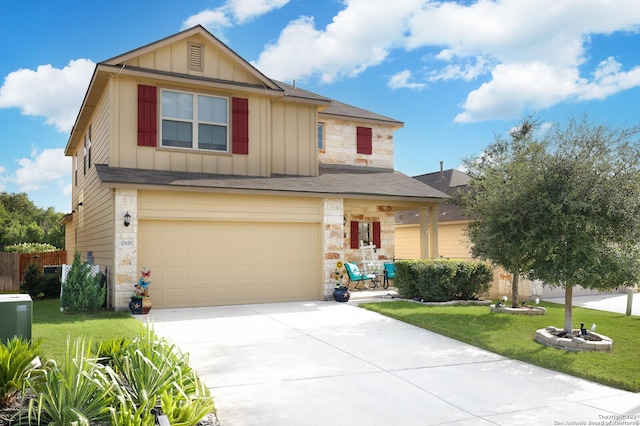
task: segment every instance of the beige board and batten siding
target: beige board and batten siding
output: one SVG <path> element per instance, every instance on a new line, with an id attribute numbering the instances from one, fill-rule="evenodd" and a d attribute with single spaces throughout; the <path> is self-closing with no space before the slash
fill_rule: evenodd
<path id="1" fill-rule="evenodd" d="M 268 176 L 272 173 L 294 175 L 317 176 L 317 151 L 316 147 L 317 117 L 314 105 L 293 102 L 275 101 L 264 95 L 190 86 L 168 85 L 164 82 L 136 79 L 123 76 L 111 80 L 114 103 L 114 119 L 112 130 L 115 137 L 110 167 L 122 167 L 232 175 L 257 176 Z M 137 84 L 156 85 L 159 90 L 166 88 L 228 97 L 230 109 L 232 96 L 246 98 L 249 102 L 249 155 L 236 155 L 228 153 L 171 148 L 162 148 L 159 140 L 156 149 L 137 145 Z"/>
<path id="2" fill-rule="evenodd" d="M 273 302 L 281 301 L 316 300 L 322 297 L 322 200 L 313 198 L 275 197 L 251 195 L 191 193 L 159 191 L 138 191 L 138 265 L 152 270 L 152 295 L 154 306 L 163 308 Z"/>
<path id="3" fill-rule="evenodd" d="M 106 91 L 97 104 L 88 126 L 84 129 L 83 142 L 77 146 L 78 159 L 77 178 L 76 180 L 75 155 L 72 159 L 72 185 L 74 186 L 72 202 L 73 220 L 67 224 L 66 233 L 67 263 L 72 264 L 75 251 L 81 252 L 82 257 L 91 250 L 94 258 L 94 263 L 100 265 L 101 271 L 112 269 L 114 262 L 114 223 L 113 219 L 114 199 L 111 189 L 100 185 L 95 168 L 96 164 L 108 163 L 109 159 L 111 117 L 112 113 L 110 107 L 110 92 Z M 84 143 L 85 139 L 87 143 L 86 150 Z"/>
<path id="4" fill-rule="evenodd" d="M 466 222 L 454 223 L 439 222 L 438 227 L 438 255 L 443 258 L 460 259 L 471 259 L 470 248 L 468 241 L 465 234 L 468 221 Z M 419 225 L 415 224 L 395 225 L 395 257 L 398 259 L 420 259 L 420 232 Z"/>
<path id="5" fill-rule="evenodd" d="M 273 102 L 271 114 L 272 128 L 271 172 L 277 174 L 311 176 L 318 175 L 317 140 L 317 114 L 315 106 L 303 103 L 285 102 Z M 249 115 L 251 116 L 251 109 Z"/>

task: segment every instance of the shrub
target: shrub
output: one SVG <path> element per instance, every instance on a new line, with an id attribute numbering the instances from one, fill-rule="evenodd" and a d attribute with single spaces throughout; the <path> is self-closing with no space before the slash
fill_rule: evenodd
<path id="1" fill-rule="evenodd" d="M 28 294 L 32 297 L 59 298 L 61 286 L 60 277 L 56 274 L 45 274 L 41 273 L 41 266 L 37 263 L 33 262 L 28 265 L 25 271 L 24 280 L 20 286 L 21 291 Z"/>
<path id="2" fill-rule="evenodd" d="M 68 338 L 65 361 L 61 368 L 52 360 L 41 371 L 41 375 L 28 381 L 29 388 L 38 396 L 30 401 L 27 415 L 29 424 L 85 425 L 102 424 L 149 426 L 156 425 L 154 411 L 166 415 L 171 425 L 180 426 L 195 425 L 215 408 L 207 388 L 188 363 L 188 356 L 181 353 L 177 347 L 162 339 L 158 339 L 151 330 L 146 330 L 139 339 L 107 339 L 97 346 L 92 346 L 83 339 L 77 339 L 72 343 Z M 97 358 L 96 354 L 110 357 L 107 363 Z"/>
<path id="3" fill-rule="evenodd" d="M 21 243 L 19 244 L 10 245 L 4 247 L 3 251 L 7 252 L 20 253 L 37 253 L 57 251 L 61 250 L 50 244 L 46 243 Z"/>
<path id="4" fill-rule="evenodd" d="M 160 407 L 163 414 L 167 416 L 171 425 L 194 425 L 213 410 L 214 406 L 208 390 L 188 363 L 188 356 L 181 353 L 176 346 L 156 337 L 152 330 L 148 330 L 145 336 L 134 340 L 132 344 L 123 346 L 122 351 L 113 354 L 112 365 L 128 385 L 129 397 L 122 400 L 123 405 L 119 408 L 120 412 L 138 413 L 142 407 Z M 120 414 L 112 420 L 129 424 Z"/>
<path id="5" fill-rule="evenodd" d="M 23 388 L 28 372 L 36 366 L 32 362 L 40 356 L 39 348 L 41 341 L 28 341 L 21 338 L 13 338 L 8 340 L 6 344 L 0 342 L 0 408 L 8 407 L 14 402 L 18 394 Z"/>
<path id="6" fill-rule="evenodd" d="M 42 274 L 43 289 L 43 293 L 45 298 L 59 298 L 61 290 L 61 282 L 60 277 L 56 274 L 47 274 Z"/>
<path id="7" fill-rule="evenodd" d="M 96 311 L 103 306 L 105 298 L 106 289 L 100 285 L 101 275 L 92 273 L 92 266 L 87 262 L 80 262 L 80 252 L 75 252 L 73 264 L 67 274 L 62 290 L 60 300 L 61 307 L 66 311 L 73 313 Z"/>
<path id="8" fill-rule="evenodd" d="M 399 294 L 405 298 L 415 298 L 427 301 L 472 300 L 487 292 L 493 279 L 493 272 L 486 263 L 455 260 L 416 260 L 412 261 L 396 261 L 396 279 L 395 284 Z"/>
<path id="9" fill-rule="evenodd" d="M 116 375 L 110 367 L 96 363 L 89 350 L 90 346 L 84 339 L 76 339 L 73 343 L 68 337 L 64 364 L 60 365 L 51 360 L 40 370 L 41 376 L 28 379 L 29 388 L 38 396 L 29 402 L 28 411 L 29 424 L 86 425 L 109 421 L 111 408 L 121 388 Z"/>
<path id="10" fill-rule="evenodd" d="M 41 268 L 40 263 L 32 262 L 28 264 L 24 274 L 24 280 L 20 286 L 21 291 L 28 294 L 32 297 L 34 297 L 44 293 L 44 288 L 43 275 L 41 272 Z"/>

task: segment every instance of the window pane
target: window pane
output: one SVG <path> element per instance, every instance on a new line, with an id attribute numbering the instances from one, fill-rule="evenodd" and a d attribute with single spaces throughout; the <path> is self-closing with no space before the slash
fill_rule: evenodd
<path id="1" fill-rule="evenodd" d="M 198 129 L 198 147 L 201 149 L 225 151 L 227 150 L 227 128 L 224 126 L 218 126 L 199 124 Z"/>
<path id="2" fill-rule="evenodd" d="M 324 150 L 324 134 L 323 136 L 324 130 L 324 124 L 322 123 L 318 123 L 318 149 L 322 150 L 323 148 Z"/>
<path id="3" fill-rule="evenodd" d="M 223 124 L 227 124 L 227 100 L 224 98 L 213 97 L 200 95 L 198 97 L 198 117 L 199 121 L 203 121 Z"/>
<path id="4" fill-rule="evenodd" d="M 184 119 L 193 119 L 193 95 L 184 93 L 166 91 L 162 91 L 162 117 L 168 117 Z"/>
<path id="5" fill-rule="evenodd" d="M 358 238 L 364 245 L 368 245 L 373 244 L 371 243 L 369 234 L 370 224 L 366 222 L 359 222 L 358 225 Z"/>
<path id="6" fill-rule="evenodd" d="M 192 124 L 190 123 L 179 122 L 167 120 L 162 120 L 162 146 L 169 146 L 187 148 L 192 148 Z"/>

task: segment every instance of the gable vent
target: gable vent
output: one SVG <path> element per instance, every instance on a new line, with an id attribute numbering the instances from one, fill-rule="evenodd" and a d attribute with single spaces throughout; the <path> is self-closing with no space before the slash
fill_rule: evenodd
<path id="1" fill-rule="evenodd" d="M 203 71 L 203 64 L 204 46 L 201 44 L 189 43 L 188 48 L 188 69 L 195 71 Z"/>

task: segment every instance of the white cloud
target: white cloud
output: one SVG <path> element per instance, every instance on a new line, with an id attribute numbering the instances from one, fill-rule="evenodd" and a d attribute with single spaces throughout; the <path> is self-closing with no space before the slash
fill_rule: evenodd
<path id="1" fill-rule="evenodd" d="M 616 61 L 613 57 L 609 58 L 601 62 L 593 74 L 593 79 L 591 82 L 581 85 L 578 95 L 579 100 L 603 99 L 618 92 L 635 87 L 640 86 L 640 66 L 636 66 L 631 70 L 627 72 L 622 71 L 622 65 Z"/>
<path id="2" fill-rule="evenodd" d="M 470 80 L 488 72 L 491 79 L 469 93 L 463 105 L 463 111 L 454 118 L 458 122 L 472 122 L 485 120 L 515 118 L 523 113 L 549 107 L 566 100 L 577 99 L 601 98 L 621 90 L 639 85 L 637 69 L 625 74 L 612 63 L 601 64 L 591 81 L 580 75 L 579 67 L 585 63 L 589 37 L 594 34 L 606 34 L 637 29 L 640 22 L 640 8 L 636 1 L 603 2 L 596 0 L 586 0 L 579 3 L 550 0 L 503 0 L 499 1 L 478 1 L 468 6 L 455 3 L 428 3 L 412 17 L 410 35 L 407 39 L 407 47 L 414 49 L 430 46 L 444 46 L 435 58 L 443 62 L 443 67 L 432 71 L 431 78 Z"/>
<path id="3" fill-rule="evenodd" d="M 226 3 L 231 10 L 233 14 L 240 23 L 268 13 L 273 10 L 278 9 L 286 5 L 291 0 L 230 0 Z"/>
<path id="4" fill-rule="evenodd" d="M 182 29 L 190 28 L 196 25 L 201 25 L 205 27 L 217 37 L 224 40 L 224 29 L 228 28 L 235 24 L 241 24 L 280 8 L 287 4 L 291 0 L 229 0 L 221 6 L 214 9 L 206 9 L 187 18 L 182 25 Z"/>
<path id="5" fill-rule="evenodd" d="M 183 22 L 182 28 L 185 29 L 190 28 L 197 25 L 201 25 L 208 29 L 214 33 L 221 33 L 224 28 L 231 26 L 231 22 L 229 18 L 222 7 L 214 10 L 207 9 L 189 17 Z"/>
<path id="6" fill-rule="evenodd" d="M 626 72 L 608 59 L 592 75 L 588 69 L 582 76 L 579 69 L 587 63 L 591 35 L 609 35 L 616 32 L 637 32 L 640 27 L 640 5 L 637 0 L 560 2 L 556 0 L 495 0 L 459 1 L 397 0 L 390 9 L 386 0 L 344 0 L 344 7 L 325 28 L 317 28 L 313 17 L 301 17 L 290 22 L 281 32 L 277 41 L 266 46 L 254 64 L 269 76 L 286 81 L 316 78 L 325 83 L 357 76 L 367 69 L 393 59 L 393 51 L 401 48 L 412 51 L 426 50 L 431 59 L 425 71 L 423 63 L 402 63 L 403 71 L 398 72 L 388 87 L 394 88 L 402 82 L 403 72 L 420 69 L 428 82 L 460 80 L 469 83 L 484 77 L 479 85 L 469 92 L 455 121 L 462 122 L 517 118 L 524 112 L 549 107 L 567 100 L 599 99 L 616 92 L 640 85 L 638 66 Z M 408 84 L 421 85 L 420 80 Z"/>
<path id="7" fill-rule="evenodd" d="M 69 175 L 71 168 L 71 158 L 64 155 L 64 149 L 46 149 L 41 152 L 34 150 L 31 155 L 31 158 L 24 158 L 17 160 L 19 167 L 13 175 L 6 180 L 16 184 L 21 192 L 36 191 L 48 188 L 50 184 L 58 182 L 59 186 Z"/>
<path id="8" fill-rule="evenodd" d="M 390 9 L 387 0 L 346 0 L 346 7 L 335 16 L 332 22 L 323 29 L 316 29 L 313 17 L 301 17 L 291 22 L 282 31 L 278 40 L 274 43 L 267 46 L 254 63 L 266 75 L 285 81 L 295 79 L 303 80 L 307 78 L 318 77 L 323 83 L 330 83 L 341 78 L 355 77 L 370 67 L 375 66 L 387 59 L 390 51 L 402 42 L 406 28 L 407 19 L 415 8 L 421 3 L 415 0 L 397 0 Z"/>
<path id="9" fill-rule="evenodd" d="M 46 117 L 46 123 L 55 126 L 58 131 L 63 132 L 70 131 L 74 123 L 83 98 L 86 92 L 95 64 L 87 59 L 71 60 L 68 65 L 62 69 L 55 68 L 51 65 L 40 65 L 37 70 L 23 69 L 12 72 L 5 77 L 4 83 L 0 89 L 0 108 L 19 108 L 24 115 L 41 116 Z"/>
<path id="10" fill-rule="evenodd" d="M 406 88 L 418 91 L 420 91 L 425 88 L 425 84 L 415 83 L 409 82 L 414 78 L 410 70 L 405 70 L 395 74 L 395 75 L 391 77 L 387 84 L 391 89 L 395 90 L 403 88 Z"/>
<path id="11" fill-rule="evenodd" d="M 546 63 L 537 63 L 517 64 L 501 64 L 495 67 L 491 74 L 493 78 L 488 82 L 484 83 L 477 89 L 469 93 L 463 107 L 464 111 L 455 117 L 455 122 L 473 122 L 503 118 L 515 118 L 530 110 L 538 110 L 550 107 L 570 97 L 577 92 L 579 78 L 577 69 L 572 67 L 562 68 L 556 68 Z"/>

